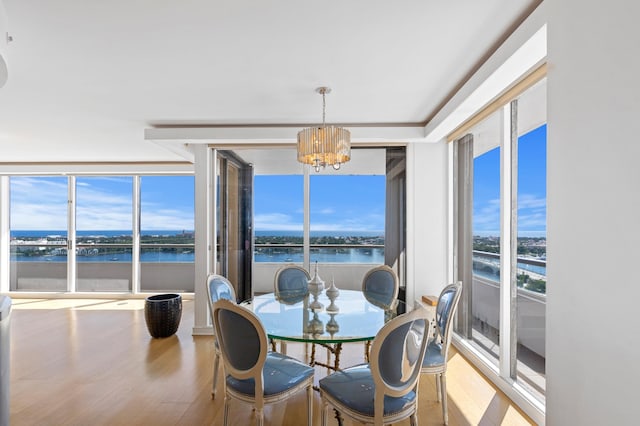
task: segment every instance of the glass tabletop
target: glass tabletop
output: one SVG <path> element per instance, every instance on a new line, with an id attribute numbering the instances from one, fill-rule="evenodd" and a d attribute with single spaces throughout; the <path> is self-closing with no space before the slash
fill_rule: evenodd
<path id="1" fill-rule="evenodd" d="M 274 292 L 254 297 L 249 306 L 262 322 L 269 337 L 280 340 L 317 343 L 335 343 L 352 342 L 372 340 L 385 323 L 396 316 L 398 311 L 403 307 L 402 302 L 398 302 L 398 306 L 393 309 L 385 309 L 373 304 L 366 299 L 361 291 L 340 290 L 339 295 L 332 301 L 327 297 L 324 291 L 316 297 L 309 294 L 284 296 L 280 293 L 277 298 Z"/>

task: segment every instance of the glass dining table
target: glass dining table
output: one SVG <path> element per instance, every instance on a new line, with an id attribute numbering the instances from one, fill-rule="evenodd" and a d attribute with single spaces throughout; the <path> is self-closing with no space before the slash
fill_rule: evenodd
<path id="1" fill-rule="evenodd" d="M 404 303 L 399 301 L 391 308 L 381 307 L 369 301 L 361 291 L 340 290 L 339 295 L 330 299 L 323 290 L 320 294 L 280 293 L 271 293 L 255 296 L 248 306 L 260 319 L 270 339 L 285 342 L 313 343 L 310 358 L 310 365 L 319 365 L 334 370 L 339 370 L 340 356 L 343 342 L 371 342 L 385 323 L 404 311 Z M 315 344 L 325 347 L 333 356 L 333 364 L 321 363 L 315 359 Z M 368 344 L 364 355 L 368 357 Z"/>

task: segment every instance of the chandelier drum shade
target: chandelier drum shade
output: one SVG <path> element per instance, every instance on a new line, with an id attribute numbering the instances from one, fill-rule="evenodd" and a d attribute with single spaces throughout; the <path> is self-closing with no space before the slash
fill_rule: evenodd
<path id="1" fill-rule="evenodd" d="M 318 173 L 321 167 L 331 166 L 338 171 L 340 166 L 350 160 L 350 151 L 351 147 L 350 136 L 350 131 L 340 127 L 330 126 L 326 126 L 325 121 L 326 106 L 325 95 L 330 93 L 331 89 L 327 87 L 321 87 L 315 90 L 323 96 L 323 107 L 322 126 L 306 128 L 298 132 L 297 139 L 297 158 L 299 162 L 313 166 Z"/>

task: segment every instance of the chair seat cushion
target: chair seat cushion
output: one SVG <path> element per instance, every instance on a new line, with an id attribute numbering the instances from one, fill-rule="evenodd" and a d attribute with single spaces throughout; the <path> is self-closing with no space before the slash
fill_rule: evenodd
<path id="1" fill-rule="evenodd" d="M 433 340 L 428 343 L 422 367 L 432 367 L 444 364 L 444 358 L 442 354 L 442 344 Z"/>
<path id="2" fill-rule="evenodd" d="M 375 390 L 373 377 L 368 364 L 362 364 L 332 374 L 320 380 L 319 383 L 320 390 L 330 396 L 341 404 L 363 415 L 374 417 L 374 404 Z M 401 411 L 414 402 L 416 398 L 415 390 L 402 397 L 398 397 L 384 396 L 384 416 L 390 415 Z"/>
<path id="3" fill-rule="evenodd" d="M 276 395 L 286 391 L 298 385 L 303 382 L 314 374 L 314 369 L 288 356 L 273 352 L 268 352 L 266 360 L 263 368 L 264 386 L 264 395 L 269 396 Z M 240 380 L 228 375 L 226 379 L 227 386 L 237 392 L 250 396 L 255 396 L 255 383 L 254 379 L 248 379 Z"/>

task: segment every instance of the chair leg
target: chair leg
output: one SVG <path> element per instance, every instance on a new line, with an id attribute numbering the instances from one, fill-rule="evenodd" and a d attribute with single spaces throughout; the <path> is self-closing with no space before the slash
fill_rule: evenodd
<path id="1" fill-rule="evenodd" d="M 225 394 L 224 403 L 224 408 L 223 425 L 226 426 L 228 425 L 229 409 L 229 400 L 227 396 Z"/>
<path id="2" fill-rule="evenodd" d="M 219 366 L 220 355 L 217 351 L 214 355 L 213 377 L 212 382 L 212 399 L 215 399 L 217 381 Z"/>
<path id="3" fill-rule="evenodd" d="M 280 353 L 284 355 L 288 354 L 287 353 L 287 345 L 285 341 L 281 341 L 280 344 Z"/>
<path id="4" fill-rule="evenodd" d="M 414 412 L 410 417 L 410 425 L 413 426 L 418 426 L 418 422 L 416 413 Z"/>
<path id="5" fill-rule="evenodd" d="M 435 374 L 436 389 L 437 399 L 438 402 L 441 402 L 441 377 L 440 373 L 439 373 Z"/>
<path id="6" fill-rule="evenodd" d="M 446 377 L 445 373 L 441 373 L 441 382 L 442 400 L 443 420 L 445 425 L 448 425 L 448 417 L 447 398 L 446 381 Z"/>
<path id="7" fill-rule="evenodd" d="M 328 415 L 329 407 L 327 402 L 323 399 L 322 400 L 322 406 L 321 411 L 322 409 L 321 422 L 321 426 L 326 426 L 327 424 Z"/>
<path id="8" fill-rule="evenodd" d="M 257 409 L 257 407 L 255 411 L 256 417 L 256 425 L 259 426 L 263 426 L 264 422 L 264 416 L 263 409 Z"/>
<path id="9" fill-rule="evenodd" d="M 307 424 L 308 426 L 312 426 L 313 424 L 313 388 L 311 384 L 307 387 L 307 393 L 308 415 L 308 420 Z"/>

